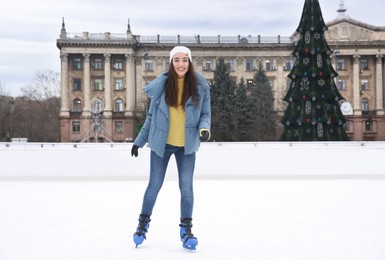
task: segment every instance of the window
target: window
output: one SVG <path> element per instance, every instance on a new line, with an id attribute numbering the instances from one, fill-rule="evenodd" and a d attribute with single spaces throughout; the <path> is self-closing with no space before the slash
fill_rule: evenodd
<path id="1" fill-rule="evenodd" d="M 104 108 L 104 104 L 103 104 L 102 100 L 98 99 L 99 98 L 95 98 L 93 99 L 92 99 L 90 103 L 91 107 L 91 113 L 94 114 L 101 114 L 99 113 L 103 112 Z"/>
<path id="2" fill-rule="evenodd" d="M 73 112 L 81 112 L 81 100 L 79 99 L 75 99 L 73 103 Z"/>
<path id="3" fill-rule="evenodd" d="M 74 78 L 73 81 L 73 90 L 77 91 L 81 90 L 81 79 L 79 78 Z"/>
<path id="4" fill-rule="evenodd" d="M 72 124 L 72 132 L 75 133 L 80 133 L 80 121 L 73 121 Z"/>
<path id="5" fill-rule="evenodd" d="M 122 99 L 117 99 L 115 102 L 115 112 L 123 112 L 124 110 L 124 104 Z"/>
<path id="6" fill-rule="evenodd" d="M 352 121 L 348 121 L 344 124 L 344 128 L 346 132 L 350 132 L 353 130 L 351 130 L 353 123 Z"/>
<path id="7" fill-rule="evenodd" d="M 361 81 L 361 90 L 368 90 L 369 89 L 368 84 L 368 80 L 366 79 L 362 80 Z"/>
<path id="8" fill-rule="evenodd" d="M 123 79 L 115 79 L 115 90 L 123 90 L 124 86 L 123 85 Z"/>
<path id="9" fill-rule="evenodd" d="M 345 59 L 338 59 L 337 64 L 337 70 L 346 70 L 346 66 Z"/>
<path id="10" fill-rule="evenodd" d="M 165 71 L 168 71 L 170 66 L 170 61 L 167 59 L 166 58 L 165 65 Z"/>
<path id="11" fill-rule="evenodd" d="M 367 120 L 366 122 L 365 120 L 365 131 L 372 131 L 373 129 L 373 124 L 371 120 Z"/>
<path id="12" fill-rule="evenodd" d="M 229 71 L 234 71 L 234 61 L 231 59 L 227 59 L 226 58 L 225 63 Z"/>
<path id="13" fill-rule="evenodd" d="M 95 79 L 94 82 L 94 89 L 97 91 L 102 91 L 103 89 L 103 80 L 101 79 Z"/>
<path id="14" fill-rule="evenodd" d="M 73 61 L 73 69 L 76 70 L 80 70 L 81 68 L 81 58 L 74 58 Z"/>
<path id="15" fill-rule="evenodd" d="M 123 68 L 123 63 L 122 59 L 115 59 L 113 66 L 113 69 L 118 70 L 122 70 Z"/>
<path id="16" fill-rule="evenodd" d="M 361 70 L 368 70 L 369 68 L 368 64 L 368 60 L 366 59 L 361 59 Z"/>
<path id="17" fill-rule="evenodd" d="M 270 60 L 266 60 L 265 63 L 266 67 L 266 71 L 272 71 L 273 70 L 273 66 L 271 61 Z"/>
<path id="18" fill-rule="evenodd" d="M 205 63 L 204 70 L 205 70 L 209 71 L 214 70 L 213 64 L 213 60 L 206 60 Z"/>
<path id="19" fill-rule="evenodd" d="M 253 58 L 247 58 L 246 61 L 246 70 L 249 71 L 255 70 L 254 69 Z"/>
<path id="20" fill-rule="evenodd" d="M 93 68 L 97 70 L 101 70 L 102 68 L 102 58 L 94 58 L 93 67 Z"/>
<path id="21" fill-rule="evenodd" d="M 346 90 L 346 81 L 341 79 L 338 79 L 337 84 L 338 91 L 339 90 Z"/>
<path id="22" fill-rule="evenodd" d="M 292 59 L 287 59 L 285 65 L 284 70 L 290 70 L 292 69 L 294 64 L 294 60 Z"/>
<path id="23" fill-rule="evenodd" d="M 123 122 L 121 121 L 115 121 L 115 132 L 116 134 L 120 134 L 123 133 Z"/>
<path id="24" fill-rule="evenodd" d="M 369 111 L 369 103 L 368 99 L 364 98 L 365 99 L 362 99 L 361 105 L 362 111 Z"/>
<path id="25" fill-rule="evenodd" d="M 145 62 L 145 70 L 148 71 L 153 71 L 153 60 L 149 59 L 146 59 Z"/>

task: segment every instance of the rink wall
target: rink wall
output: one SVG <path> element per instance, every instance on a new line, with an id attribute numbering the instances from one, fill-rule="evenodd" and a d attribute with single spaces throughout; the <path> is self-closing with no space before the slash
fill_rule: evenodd
<path id="1" fill-rule="evenodd" d="M 322 177 L 377 178 L 385 178 L 385 142 L 297 142 L 293 143 L 285 142 L 252 142 L 248 143 L 203 143 L 197 153 L 196 172 L 196 178 L 205 178 L 209 179 L 222 178 L 261 178 Z M 35 178 L 39 177 L 50 178 L 72 178 L 76 177 L 123 178 L 139 179 L 147 178 L 149 170 L 150 149 L 146 147 L 139 150 L 139 157 L 135 158 L 130 155 L 132 143 L 0 143 L 0 178 Z M 175 178 L 177 174 L 175 161 L 172 157 L 168 171 L 168 178 Z"/>

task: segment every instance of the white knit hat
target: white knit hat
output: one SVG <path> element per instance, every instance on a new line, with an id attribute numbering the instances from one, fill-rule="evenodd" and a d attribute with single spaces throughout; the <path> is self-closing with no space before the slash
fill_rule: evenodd
<path id="1" fill-rule="evenodd" d="M 183 53 L 187 54 L 190 61 L 191 63 L 192 61 L 192 57 L 190 49 L 186 48 L 188 47 L 182 46 L 177 46 L 173 48 L 170 52 L 170 63 L 172 60 L 173 56 L 177 53 Z"/>

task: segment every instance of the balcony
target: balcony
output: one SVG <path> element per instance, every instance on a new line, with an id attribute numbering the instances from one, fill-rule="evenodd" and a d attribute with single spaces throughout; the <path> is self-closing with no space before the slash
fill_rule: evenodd
<path id="1" fill-rule="evenodd" d="M 377 110 L 363 110 L 362 113 L 363 116 L 376 116 L 377 114 Z"/>

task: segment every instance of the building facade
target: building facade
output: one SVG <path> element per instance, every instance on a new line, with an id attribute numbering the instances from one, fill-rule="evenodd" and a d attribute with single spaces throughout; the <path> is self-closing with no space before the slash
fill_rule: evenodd
<path id="1" fill-rule="evenodd" d="M 169 66 L 169 52 L 175 45 L 184 45 L 192 50 L 194 68 L 204 76 L 208 81 L 212 82 L 217 58 L 223 56 L 230 70 L 230 74 L 238 83 L 242 77 L 247 82 L 251 82 L 258 64 L 262 63 L 274 89 L 275 97 L 275 108 L 279 114 L 283 114 L 287 104 L 282 100 L 291 81 L 287 77 L 295 61 L 292 53 L 296 38 L 295 34 L 290 37 L 232 36 L 142 36 L 132 34 L 129 23 L 125 34 L 101 33 L 67 33 L 63 21 L 60 37 L 57 41 L 57 46 L 60 50 L 61 64 L 61 106 L 60 117 L 62 142 L 89 142 L 108 141 L 121 142 L 133 140 L 144 119 L 147 106 L 146 97 L 142 89 L 159 74 L 167 70 Z M 338 17 L 327 24 L 328 28 L 325 34 L 332 52 L 331 58 L 339 75 L 336 79 L 336 83 L 345 101 L 341 105 L 341 109 L 348 119 L 347 132 L 351 139 L 356 141 L 385 140 L 384 76 L 385 72 L 384 60 L 385 50 L 385 28 L 366 24 L 355 20 L 346 15 L 346 10 L 341 0 Z"/>

